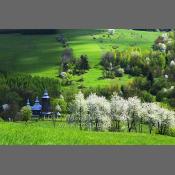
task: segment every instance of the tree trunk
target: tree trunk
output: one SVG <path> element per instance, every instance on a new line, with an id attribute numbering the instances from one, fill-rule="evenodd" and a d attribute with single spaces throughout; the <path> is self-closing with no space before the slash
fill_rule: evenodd
<path id="1" fill-rule="evenodd" d="M 118 128 L 118 123 L 116 119 L 115 121 L 115 129 L 117 132 Z"/>
<path id="2" fill-rule="evenodd" d="M 80 106 L 80 112 L 79 125 L 81 131 L 82 129 L 82 120 L 81 122 L 82 116 L 82 110 Z"/>
<path id="3" fill-rule="evenodd" d="M 152 131 L 152 125 L 153 124 L 149 123 L 149 132 L 151 135 Z"/>
<path id="4" fill-rule="evenodd" d="M 139 125 L 139 130 L 142 134 L 142 121 L 143 123 L 142 117 Z"/>
<path id="5" fill-rule="evenodd" d="M 134 121 L 132 120 L 131 124 L 129 128 L 129 131 L 130 133 L 133 128 Z"/>
<path id="6" fill-rule="evenodd" d="M 96 119 L 95 124 L 95 128 L 97 132 L 98 130 L 98 120 Z"/>
<path id="7" fill-rule="evenodd" d="M 152 132 L 152 128 L 150 128 L 150 135 Z"/>
<path id="8" fill-rule="evenodd" d="M 129 120 L 127 120 L 128 132 L 130 132 L 130 127 Z"/>
<path id="9" fill-rule="evenodd" d="M 79 120 L 79 127 L 81 131 L 82 129 L 82 123 L 80 118 Z"/>
<path id="10" fill-rule="evenodd" d="M 120 121 L 118 119 L 118 131 L 120 131 Z"/>

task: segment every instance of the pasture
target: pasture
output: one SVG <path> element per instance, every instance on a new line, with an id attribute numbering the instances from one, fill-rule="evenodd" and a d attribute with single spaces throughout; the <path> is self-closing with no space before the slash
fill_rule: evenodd
<path id="1" fill-rule="evenodd" d="M 123 50 L 134 47 L 139 47 L 142 51 L 150 50 L 154 41 L 160 34 L 160 32 L 155 32 L 137 31 L 125 29 L 117 29 L 114 35 L 109 37 L 105 30 L 77 30 L 63 29 L 65 30 L 60 30 L 58 34 L 46 35 L 33 35 L 11 34 L 0 34 L 0 60 L 2 64 L 0 64 L 0 71 L 8 71 L 23 72 L 28 73 L 34 76 L 42 76 L 46 77 L 57 78 L 59 67 L 58 62 L 61 53 L 64 48 L 62 46 L 55 38 L 62 33 L 68 42 L 70 48 L 71 47 L 76 58 L 81 57 L 79 56 L 85 53 L 88 57 L 91 69 L 85 74 L 83 76 L 84 79 L 83 86 L 87 87 L 98 86 L 104 86 L 113 82 L 114 81 L 119 83 L 117 84 L 125 84 L 129 81 L 131 81 L 133 77 L 125 76 L 119 80 L 118 77 L 111 81 L 110 79 L 101 79 L 102 73 L 101 66 L 99 65 L 100 59 L 103 54 L 108 51 L 114 51 L 113 46 L 119 50 Z M 80 85 L 76 80 L 80 77 L 74 76 L 75 85 Z"/>
<path id="2" fill-rule="evenodd" d="M 27 125 L 23 122 L 0 122 L 0 145 L 175 145 L 175 138 L 173 137 L 166 136 L 154 134 L 144 133 L 140 133 L 130 132 L 132 133 L 124 132 L 109 132 L 81 131 L 77 126 L 73 125 L 68 125 L 63 121 L 57 122 L 55 129 L 53 126 L 52 121 L 40 121 L 36 122 L 31 122 Z"/>

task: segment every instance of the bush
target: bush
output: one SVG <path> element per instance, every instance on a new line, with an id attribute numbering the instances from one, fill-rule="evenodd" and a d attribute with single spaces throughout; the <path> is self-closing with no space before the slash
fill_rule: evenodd
<path id="1" fill-rule="evenodd" d="M 103 70 L 103 78 L 107 78 L 114 79 L 115 77 L 115 73 L 112 71 L 107 70 Z"/>
<path id="2" fill-rule="evenodd" d="M 32 115 L 32 112 L 30 107 L 26 106 L 24 106 L 24 108 L 23 106 L 21 110 L 22 120 L 26 122 L 31 119 Z"/>
<path id="3" fill-rule="evenodd" d="M 131 68 L 130 73 L 131 75 L 136 76 L 140 76 L 142 73 L 142 69 L 140 67 L 136 66 L 135 66 Z"/>
<path id="4" fill-rule="evenodd" d="M 4 122 L 4 121 L 0 116 L 0 122 Z"/>
<path id="5" fill-rule="evenodd" d="M 175 128 L 170 128 L 168 132 L 165 134 L 169 136 L 175 137 Z"/>
<path id="6" fill-rule="evenodd" d="M 175 99 L 173 98 L 172 98 L 168 100 L 168 103 L 173 107 L 175 107 Z"/>
<path id="7" fill-rule="evenodd" d="M 157 101 L 164 101 L 166 99 L 168 92 L 164 91 L 167 89 L 163 88 L 162 90 L 157 93 L 156 98 Z"/>
<path id="8" fill-rule="evenodd" d="M 62 113 L 66 113 L 67 111 L 67 104 L 63 97 L 61 98 L 56 98 L 51 100 L 51 105 L 54 112 L 55 110 L 55 109 L 57 106 L 58 104 L 60 106 L 61 110 Z"/>
<path id="9" fill-rule="evenodd" d="M 95 93 L 99 96 L 104 96 L 109 99 L 111 95 L 115 92 L 118 93 L 120 90 L 119 86 L 117 85 L 119 84 L 112 84 L 114 85 L 110 85 L 105 87 L 101 87 L 99 86 L 95 88 L 90 88 L 83 90 L 84 95 L 85 93 L 85 97 L 86 97 L 92 93 Z"/>
<path id="10" fill-rule="evenodd" d="M 118 77 L 122 77 L 124 73 L 124 69 L 123 68 L 119 68 L 115 70 L 115 75 Z"/>
<path id="11" fill-rule="evenodd" d="M 17 112 L 15 116 L 14 121 L 22 121 L 23 120 L 22 115 L 20 112 Z"/>
<path id="12" fill-rule="evenodd" d="M 76 63 L 74 69 L 74 73 L 79 74 L 79 75 L 85 73 L 86 70 L 90 70 L 88 69 L 90 68 L 87 55 L 82 55 L 81 54 L 80 59 L 76 60 Z"/>
<path id="13" fill-rule="evenodd" d="M 165 79 L 163 78 L 156 78 L 158 79 L 154 79 L 154 82 L 151 88 L 151 92 L 154 96 L 155 95 L 161 90 L 167 86 L 167 83 Z"/>
<path id="14" fill-rule="evenodd" d="M 142 101 L 147 102 L 155 102 L 155 97 L 148 92 L 146 91 L 141 91 L 141 96 L 140 96 Z"/>

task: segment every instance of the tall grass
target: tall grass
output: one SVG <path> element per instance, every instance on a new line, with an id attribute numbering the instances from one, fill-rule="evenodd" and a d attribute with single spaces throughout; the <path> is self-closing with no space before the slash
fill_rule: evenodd
<path id="1" fill-rule="evenodd" d="M 123 132 L 119 133 L 115 132 L 106 132 L 84 131 L 80 131 L 79 128 L 74 125 L 69 125 L 63 122 L 57 122 L 55 129 L 51 121 L 45 122 L 40 121 L 38 122 L 33 122 L 26 125 L 22 122 L 17 123 L 9 122 L 0 122 L 0 145 L 170 145 L 175 144 L 175 137 L 164 136 L 152 134 L 152 135 L 145 133 L 131 133 Z"/>

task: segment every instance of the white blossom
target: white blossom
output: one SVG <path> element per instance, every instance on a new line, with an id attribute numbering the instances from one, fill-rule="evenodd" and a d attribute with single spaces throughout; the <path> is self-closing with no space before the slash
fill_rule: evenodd
<path id="1" fill-rule="evenodd" d="M 117 120 L 121 121 L 122 120 L 126 120 L 127 108 L 127 101 L 121 97 L 116 94 L 113 94 L 113 95 L 111 99 L 111 116 L 112 120 Z"/>
<path id="2" fill-rule="evenodd" d="M 60 75 L 62 78 L 66 78 L 67 77 L 67 73 L 65 72 L 61 72 Z"/>
<path id="3" fill-rule="evenodd" d="M 111 121 L 116 121 L 116 124 L 121 121 L 128 124 L 128 132 L 132 129 L 136 129 L 136 125 L 139 124 L 139 128 L 141 123 L 148 123 L 151 132 L 153 126 L 157 127 L 158 131 L 165 133 L 161 131 L 162 128 L 167 129 L 175 126 L 175 112 L 164 108 L 160 106 L 156 103 L 142 103 L 138 97 L 129 97 L 127 100 L 121 97 L 114 93 L 109 102 L 105 97 L 101 96 L 97 96 L 96 94 L 91 94 L 85 99 L 83 94 L 80 91 L 75 97 L 73 104 L 72 112 L 76 119 L 81 120 L 84 125 L 90 129 L 93 128 L 100 130 L 108 130 L 111 126 Z M 170 89 L 174 89 L 173 85 Z"/>
<path id="4" fill-rule="evenodd" d="M 158 43 L 158 49 L 159 47 L 160 51 L 165 52 L 166 50 L 166 45 L 163 43 Z"/>
<path id="5" fill-rule="evenodd" d="M 75 95 L 75 99 L 73 103 L 71 109 L 73 110 L 71 111 L 76 122 L 77 121 L 78 121 L 80 125 L 80 128 L 82 124 L 85 123 L 87 116 L 87 114 L 88 110 L 86 101 L 82 92 L 80 91 L 79 93 Z"/>
<path id="6" fill-rule="evenodd" d="M 95 94 L 91 94 L 87 99 L 87 102 L 89 114 L 89 120 L 91 123 L 92 125 L 92 122 L 98 124 L 98 126 L 101 130 L 105 130 L 109 128 L 111 125 L 111 121 L 109 116 L 110 112 L 110 104 L 106 99 L 105 97 L 100 97 Z"/>
<path id="7" fill-rule="evenodd" d="M 175 61 L 173 60 L 171 60 L 170 65 L 171 67 L 175 66 Z"/>
<path id="8" fill-rule="evenodd" d="M 166 74 L 163 76 L 167 79 L 168 79 L 168 75 Z"/>
<path id="9" fill-rule="evenodd" d="M 128 109 L 128 115 L 130 120 L 134 120 L 132 119 L 137 120 L 140 116 L 140 112 L 141 108 L 142 108 L 140 99 L 137 98 L 139 97 L 134 96 L 136 97 L 129 97 L 127 101 Z"/>
<path id="10" fill-rule="evenodd" d="M 61 112 L 61 108 L 60 105 L 56 105 L 55 108 L 55 110 Z"/>
<path id="11" fill-rule="evenodd" d="M 167 33 L 163 33 L 162 36 L 162 38 L 164 42 L 168 41 L 169 38 Z"/>
<path id="12" fill-rule="evenodd" d="M 163 92 L 167 92 L 168 91 L 167 88 L 163 88 Z"/>
<path id="13" fill-rule="evenodd" d="M 147 58 L 145 59 L 147 64 L 150 64 L 150 58 L 149 57 L 145 57 Z"/>
<path id="14" fill-rule="evenodd" d="M 170 90 L 173 90 L 174 88 L 174 86 L 172 86 L 171 85 Z"/>

